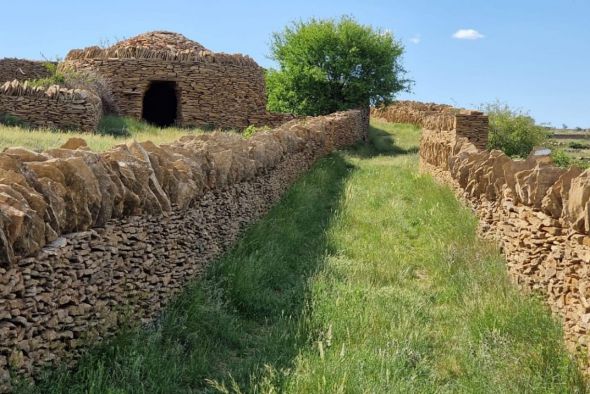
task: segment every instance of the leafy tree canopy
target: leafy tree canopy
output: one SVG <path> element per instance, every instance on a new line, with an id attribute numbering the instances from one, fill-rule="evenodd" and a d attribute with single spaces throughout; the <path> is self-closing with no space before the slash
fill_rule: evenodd
<path id="1" fill-rule="evenodd" d="M 322 20 L 312 19 L 306 22 L 294 22 L 281 32 L 273 34 L 271 45 L 271 58 L 279 64 L 280 70 L 271 69 L 267 71 L 268 107 L 271 111 L 286 112 L 304 115 L 319 115 L 361 106 L 385 104 L 391 101 L 397 92 L 409 90 L 411 81 L 404 78 L 406 72 L 399 61 L 404 49 L 390 32 L 378 30 L 358 23 L 350 17 L 343 17 L 338 20 Z"/>

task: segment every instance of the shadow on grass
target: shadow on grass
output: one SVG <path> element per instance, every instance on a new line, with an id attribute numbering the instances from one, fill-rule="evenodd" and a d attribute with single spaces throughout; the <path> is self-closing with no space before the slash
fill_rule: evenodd
<path id="1" fill-rule="evenodd" d="M 267 216 L 248 229 L 239 242 L 218 261 L 213 262 L 205 275 L 188 286 L 166 310 L 153 328 L 126 328 L 114 338 L 91 350 L 72 371 L 64 367 L 50 372 L 34 387 L 22 387 L 19 392 L 60 393 L 113 393 L 244 392 L 262 391 L 265 383 L 278 388 L 285 377 L 284 371 L 293 366 L 294 359 L 314 334 L 314 328 L 308 325 L 310 302 L 308 291 L 312 276 L 322 268 L 325 257 L 333 252 L 326 238 L 326 232 L 338 209 L 347 179 L 355 167 L 336 152 L 320 161 L 291 188 Z M 356 145 L 346 152 L 351 156 L 365 158 L 383 155 L 413 154 L 418 147 L 400 148 L 391 132 L 371 125 L 369 143 Z"/>
<path id="2" fill-rule="evenodd" d="M 394 132 L 387 131 L 378 124 L 371 124 L 369 131 L 369 143 L 355 146 L 349 152 L 354 156 L 360 158 L 369 158 L 377 156 L 393 156 L 415 154 L 419 152 L 419 146 L 415 145 L 407 148 L 402 147 L 398 142 Z"/>
<path id="3" fill-rule="evenodd" d="M 322 159 L 292 187 L 267 216 L 249 229 L 238 243 L 223 257 L 211 265 L 204 277 L 192 283 L 166 310 L 153 329 L 127 329 L 86 355 L 74 370 L 60 369 L 49 373 L 34 387 L 20 387 L 19 392 L 62 393 L 129 393 L 133 392 L 162 393 L 235 391 L 251 392 L 259 390 L 265 379 L 279 385 L 284 374 L 280 372 L 290 367 L 300 348 L 306 344 L 313 330 L 307 325 L 309 279 L 323 266 L 325 256 L 331 253 L 326 237 L 326 232 L 340 203 L 345 183 L 354 168 L 337 153 Z"/>

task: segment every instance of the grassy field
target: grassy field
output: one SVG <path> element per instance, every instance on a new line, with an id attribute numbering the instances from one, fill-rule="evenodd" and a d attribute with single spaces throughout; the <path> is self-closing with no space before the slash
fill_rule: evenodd
<path id="1" fill-rule="evenodd" d="M 548 129 L 548 138 L 544 144 L 554 152 L 562 152 L 568 157 L 567 164 L 577 166 L 583 168 L 590 168 L 590 129 Z"/>
<path id="2" fill-rule="evenodd" d="M 590 167 L 590 139 L 584 138 L 574 138 L 558 139 L 549 137 L 546 142 L 546 145 L 553 150 L 561 150 L 571 158 L 572 164 L 584 168 Z"/>
<path id="3" fill-rule="evenodd" d="M 161 129 L 134 119 L 106 116 L 99 126 L 98 132 L 94 134 L 73 131 L 69 132 L 50 130 L 32 130 L 16 126 L 10 126 L 0 125 L 0 151 L 8 147 L 20 146 L 37 151 L 60 147 L 71 137 L 82 137 L 93 151 L 104 151 L 115 145 L 135 140 L 142 142 L 148 140 L 158 144 L 171 142 L 184 135 L 203 132 L 198 129 L 174 128 L 167 128 Z"/>
<path id="4" fill-rule="evenodd" d="M 579 393 L 587 391 L 576 364 L 564 349 L 559 326 L 539 300 L 521 295 L 508 281 L 503 260 L 496 247 L 476 239 L 474 215 L 459 204 L 451 191 L 417 172 L 417 150 L 419 131 L 411 126 L 372 123 L 371 145 L 361 146 L 323 158 L 295 184 L 268 216 L 252 227 L 232 250 L 211 266 L 204 278 L 194 281 L 151 329 L 128 328 L 112 341 L 89 353 L 74 371 L 53 370 L 34 388 L 22 387 L 20 392 L 59 393 L 175 393 L 198 392 L 245 393 Z"/>

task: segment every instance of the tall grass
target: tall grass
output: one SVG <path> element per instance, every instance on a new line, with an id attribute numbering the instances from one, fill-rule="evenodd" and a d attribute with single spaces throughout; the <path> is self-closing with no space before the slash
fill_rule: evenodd
<path id="1" fill-rule="evenodd" d="M 508 280 L 503 259 L 496 247 L 475 238 L 475 216 L 459 204 L 450 190 L 417 173 L 417 148 L 419 133 L 414 127 L 374 123 L 371 132 L 371 143 L 321 159 L 308 174 L 300 179 L 266 218 L 250 228 L 240 242 L 185 291 L 151 329 L 128 328 L 115 339 L 90 352 L 74 370 L 51 371 L 35 388 L 22 386 L 20 390 L 47 393 L 182 393 L 187 392 L 298 393 L 436 393 L 585 392 L 586 388 L 575 363 L 564 348 L 560 328 L 538 299 L 521 295 Z"/>

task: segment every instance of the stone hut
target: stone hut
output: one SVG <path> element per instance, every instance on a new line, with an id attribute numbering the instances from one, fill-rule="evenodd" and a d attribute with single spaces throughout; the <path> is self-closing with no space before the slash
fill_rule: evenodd
<path id="1" fill-rule="evenodd" d="M 238 54 L 213 53 L 201 45 L 177 33 L 157 31 L 143 34 L 120 42 L 108 48 L 92 47 L 70 51 L 61 66 L 65 69 L 93 71 L 106 79 L 120 114 L 144 120 L 160 126 L 205 126 L 225 128 L 243 128 L 252 124 L 271 124 L 279 123 L 290 118 L 266 113 L 266 100 L 264 70 L 250 57 Z"/>

